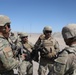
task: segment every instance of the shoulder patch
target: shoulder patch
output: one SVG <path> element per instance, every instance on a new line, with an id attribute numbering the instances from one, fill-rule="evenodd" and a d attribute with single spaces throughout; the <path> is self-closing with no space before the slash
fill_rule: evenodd
<path id="1" fill-rule="evenodd" d="M 5 47 L 3 51 L 6 57 L 9 58 L 7 57 L 12 57 L 13 55 L 12 49 L 9 47 Z"/>
<path id="2" fill-rule="evenodd" d="M 7 52 L 11 50 L 11 48 L 9 47 L 5 47 L 4 50 L 4 52 Z"/>

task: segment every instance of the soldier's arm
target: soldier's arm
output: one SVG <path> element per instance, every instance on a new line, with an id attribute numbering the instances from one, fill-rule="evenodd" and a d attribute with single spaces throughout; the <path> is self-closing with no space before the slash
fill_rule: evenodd
<path id="1" fill-rule="evenodd" d="M 61 75 L 76 75 L 76 57 L 73 53 L 69 54 L 65 51 L 62 51 L 59 55 L 57 59 L 56 59 L 51 71 L 52 74 Z"/>
<path id="2" fill-rule="evenodd" d="M 56 54 L 60 51 L 59 46 L 58 40 L 57 42 L 55 39 L 55 45 L 54 46 L 56 53 Z"/>
<path id="3" fill-rule="evenodd" d="M 46 35 L 41 34 L 35 44 L 35 48 L 37 49 L 40 45 L 41 44 L 41 40 L 43 40 L 45 36 Z"/>
<path id="4" fill-rule="evenodd" d="M 64 51 L 60 53 L 58 57 L 59 58 L 56 58 L 52 68 L 51 73 L 57 75 L 64 75 L 65 73 L 66 64 L 68 59 L 68 53 L 65 51 Z"/>
<path id="5" fill-rule="evenodd" d="M 29 44 L 31 49 L 33 50 L 34 46 L 34 44 L 33 43 L 28 41 L 28 45 Z"/>
<path id="6" fill-rule="evenodd" d="M 20 66 L 21 62 L 20 62 L 14 58 L 14 57 L 11 47 L 7 45 L 8 46 L 3 46 L 1 50 L 0 51 L 0 59 L 4 67 L 8 70 L 10 70 L 16 68 Z"/>
<path id="7" fill-rule="evenodd" d="M 3 65 L 6 69 L 10 70 L 18 66 L 19 65 L 19 61 L 15 60 L 13 57 L 13 53 L 10 47 L 6 47 L 1 51 L 0 52 L 0 60 L 2 61 Z"/>
<path id="8" fill-rule="evenodd" d="M 36 48 L 38 48 L 41 42 L 41 39 L 39 37 L 34 46 Z"/>
<path id="9" fill-rule="evenodd" d="M 76 75 L 76 55 L 74 53 L 70 53 L 72 54 L 69 54 L 68 59 L 66 65 L 65 74 L 64 75 L 68 74 L 68 73 L 72 75 Z"/>

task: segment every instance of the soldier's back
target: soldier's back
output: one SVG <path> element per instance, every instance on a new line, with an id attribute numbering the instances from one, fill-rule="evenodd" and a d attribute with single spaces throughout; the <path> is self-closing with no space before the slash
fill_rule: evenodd
<path id="1" fill-rule="evenodd" d="M 58 75 L 76 75 L 74 71 L 76 70 L 76 47 L 70 47 L 66 48 L 60 52 L 58 57 L 55 61 L 53 68 L 52 75 L 55 75 L 53 74 Z"/>

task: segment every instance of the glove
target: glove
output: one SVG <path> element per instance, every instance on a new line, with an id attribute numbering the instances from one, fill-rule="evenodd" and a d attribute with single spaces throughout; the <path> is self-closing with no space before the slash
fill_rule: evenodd
<path id="1" fill-rule="evenodd" d="M 51 52 L 53 53 L 49 53 L 45 56 L 48 58 L 51 58 L 56 57 L 56 52 Z"/>
<path id="2" fill-rule="evenodd" d="M 34 61 L 38 62 L 39 60 L 39 55 L 37 50 L 33 50 L 31 53 L 31 57 Z"/>
<path id="3" fill-rule="evenodd" d="M 41 34 L 39 37 L 40 41 L 41 40 L 46 36 L 43 34 Z"/>

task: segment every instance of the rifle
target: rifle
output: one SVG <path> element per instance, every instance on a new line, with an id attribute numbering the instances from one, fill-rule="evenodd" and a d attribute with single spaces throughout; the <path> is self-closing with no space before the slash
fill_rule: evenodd
<path id="1" fill-rule="evenodd" d="M 21 56 L 23 53 L 23 49 L 24 51 L 23 46 L 21 43 L 21 47 L 16 51 L 18 51 L 17 54 L 18 60 L 22 63 L 23 62 Z M 18 75 L 23 75 L 22 71 L 21 70 L 21 66 L 19 66 L 18 69 Z"/>
<path id="2" fill-rule="evenodd" d="M 25 60 L 28 61 L 32 60 L 31 59 L 31 54 L 29 50 L 23 45 L 24 50 L 23 51 L 24 54 L 26 54 Z"/>
<path id="3" fill-rule="evenodd" d="M 31 58 L 35 61 L 38 62 L 39 60 L 39 54 L 38 54 L 40 51 L 40 55 L 43 56 L 48 54 L 50 52 L 42 45 L 41 45 L 37 48 L 38 49 L 34 48 L 31 54 Z"/>
<path id="4" fill-rule="evenodd" d="M 38 51 L 41 51 L 39 52 L 43 55 L 46 55 L 50 52 L 43 46 L 39 48 Z"/>
<path id="5" fill-rule="evenodd" d="M 38 50 L 37 49 L 33 49 L 31 53 L 31 59 L 32 59 L 37 62 L 39 61 L 38 57 L 39 58 Z"/>

